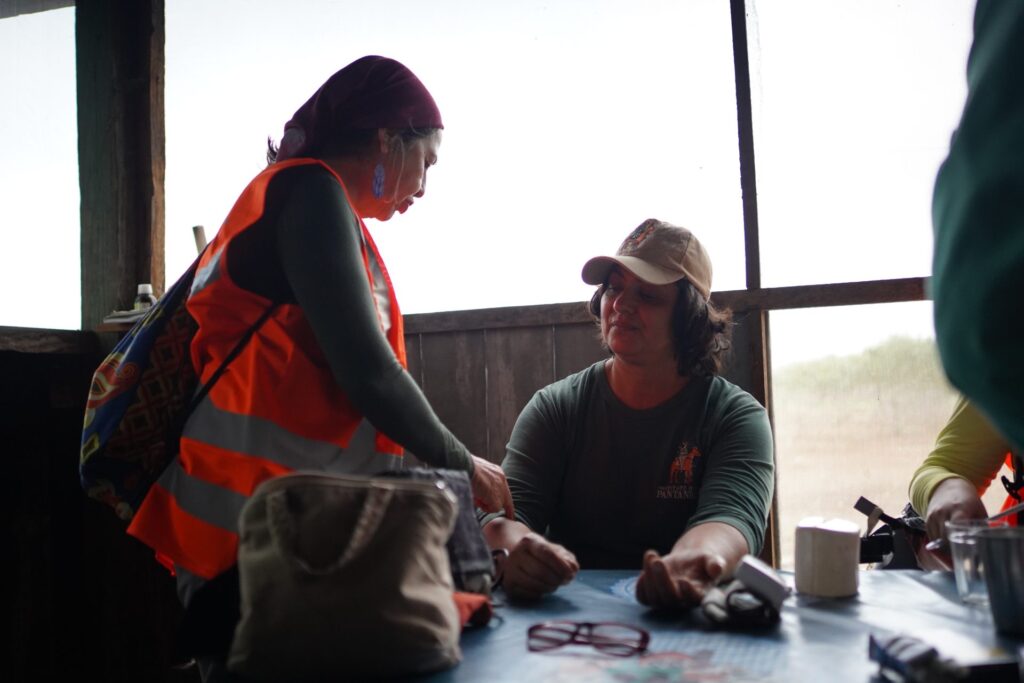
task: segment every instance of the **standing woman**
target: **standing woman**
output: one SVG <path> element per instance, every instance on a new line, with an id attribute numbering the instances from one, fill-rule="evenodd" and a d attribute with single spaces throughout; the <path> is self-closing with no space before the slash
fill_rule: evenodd
<path id="1" fill-rule="evenodd" d="M 743 555 L 761 550 L 773 487 L 772 437 L 766 411 L 752 396 L 718 375 L 729 343 L 728 316 L 711 305 L 711 261 L 695 236 L 687 230 L 651 218 L 633 230 L 613 256 L 594 257 L 583 267 L 583 281 L 598 287 L 589 305 L 610 358 L 539 390 L 520 415 L 512 432 L 503 464 L 515 502 L 515 517 L 485 517 L 484 534 L 492 548 L 507 550 L 499 570 L 506 592 L 513 597 L 538 598 L 570 580 L 579 568 L 632 568 L 640 571 L 636 592 L 639 602 L 659 608 L 687 608 L 699 603 L 709 588 L 730 574 Z"/>
<path id="2" fill-rule="evenodd" d="M 405 448 L 430 465 L 470 472 L 474 494 L 484 509 L 511 511 L 511 498 L 499 467 L 472 455 L 439 420 L 406 370 L 402 318 L 387 270 L 362 218 L 386 220 L 409 209 L 424 194 L 427 171 L 437 160 L 442 120 L 432 96 L 413 73 L 393 59 L 368 55 L 339 70 L 292 116 L 278 150 L 270 144 L 268 167 L 246 187 L 203 256 L 186 306 L 199 325 L 190 352 L 201 383 L 206 383 L 249 328 L 257 330 L 190 417 L 184 429 L 179 454 L 148 493 L 128 531 L 153 548 L 160 560 L 177 574 L 180 595 L 187 606 L 197 588 L 235 565 L 238 542 L 237 518 L 244 503 L 262 481 L 297 469 L 370 474 L 401 467 Z"/>

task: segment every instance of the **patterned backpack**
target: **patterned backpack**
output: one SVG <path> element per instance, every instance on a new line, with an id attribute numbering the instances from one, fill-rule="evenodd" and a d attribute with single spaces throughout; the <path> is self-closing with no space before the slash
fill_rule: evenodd
<path id="1" fill-rule="evenodd" d="M 185 305 L 199 262 L 199 257 L 119 342 L 94 373 L 86 408 L 81 444 L 80 477 L 83 488 L 89 496 L 110 506 L 122 520 L 130 520 L 152 485 L 177 453 L 180 435 L 187 418 L 274 308 L 273 303 L 245 334 L 207 383 L 197 391 L 197 376 L 191 361 L 190 346 L 198 327 Z"/>

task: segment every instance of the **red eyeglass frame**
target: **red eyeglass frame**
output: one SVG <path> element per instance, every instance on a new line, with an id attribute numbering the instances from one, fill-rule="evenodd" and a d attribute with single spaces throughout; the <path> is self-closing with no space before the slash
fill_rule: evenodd
<path id="1" fill-rule="evenodd" d="M 617 622 L 583 622 L 567 620 L 552 620 L 531 625 L 528 629 L 527 645 L 530 652 L 545 652 L 569 645 L 588 645 L 603 653 L 623 657 L 633 656 L 647 651 L 650 641 L 650 632 L 638 626 Z M 635 634 L 635 638 L 602 633 L 601 629 L 619 629 Z"/>

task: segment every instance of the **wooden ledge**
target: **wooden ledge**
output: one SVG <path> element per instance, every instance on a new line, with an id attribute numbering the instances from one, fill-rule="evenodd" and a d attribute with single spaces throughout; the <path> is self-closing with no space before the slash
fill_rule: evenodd
<path id="1" fill-rule="evenodd" d="M 59 330 L 0 326 L 0 351 L 10 351 L 26 353 L 73 354 L 95 354 L 100 352 L 100 341 L 95 333 L 77 330 Z"/>

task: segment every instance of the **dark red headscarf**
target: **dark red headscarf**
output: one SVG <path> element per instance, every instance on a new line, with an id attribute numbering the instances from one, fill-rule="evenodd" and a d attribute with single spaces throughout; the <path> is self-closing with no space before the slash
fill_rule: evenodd
<path id="1" fill-rule="evenodd" d="M 286 125 L 277 156 L 278 161 L 301 156 L 319 147 L 332 133 L 379 128 L 443 128 L 441 116 L 433 97 L 418 78 L 406 67 L 395 60 L 379 56 L 365 56 L 346 66 L 331 76 L 309 100 L 298 109 Z"/>

